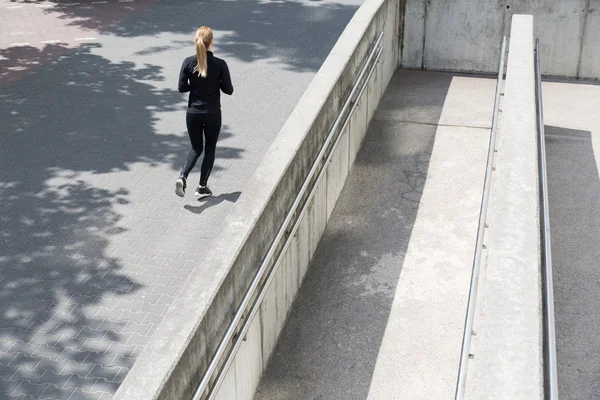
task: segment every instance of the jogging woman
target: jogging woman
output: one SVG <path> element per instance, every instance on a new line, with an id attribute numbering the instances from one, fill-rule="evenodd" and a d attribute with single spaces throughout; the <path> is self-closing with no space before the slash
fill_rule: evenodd
<path id="1" fill-rule="evenodd" d="M 194 194 L 199 197 L 210 196 L 212 193 L 207 184 L 214 163 L 216 146 L 221 126 L 220 90 L 229 95 L 234 92 L 228 67 L 225 61 L 214 56 L 210 50 L 213 43 L 213 33 L 209 27 L 203 26 L 197 30 L 195 37 L 196 55 L 186 58 L 182 65 L 179 77 L 178 89 L 180 93 L 190 92 L 186 116 L 186 125 L 192 148 L 188 154 L 184 166 L 176 183 L 175 191 L 178 196 L 183 197 L 187 186 L 187 178 L 203 151 L 203 149 L 205 153 L 201 168 L 201 175 L 199 185 Z"/>

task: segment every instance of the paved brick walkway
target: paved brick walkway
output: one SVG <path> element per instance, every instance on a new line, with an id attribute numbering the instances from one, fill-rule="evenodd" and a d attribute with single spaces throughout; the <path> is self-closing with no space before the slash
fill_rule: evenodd
<path id="1" fill-rule="evenodd" d="M 9 43 L 0 42 L 0 319 L 0 399 L 109 399 L 125 376 L 192 269 L 202 268 L 202 255 L 242 191 L 252 194 L 245 183 L 361 1 L 346 0 L 341 3 L 302 1 L 215 0 L 195 1 L 184 0 L 93 3 L 83 0 L 79 6 L 37 7 L 41 2 L 0 0 L 0 37 L 26 35 L 27 30 L 43 32 Z M 184 119 L 185 96 L 175 91 L 178 69 L 183 58 L 194 53 L 190 43 L 196 26 L 208 24 L 216 30 L 216 53 L 228 59 L 236 92 L 223 100 L 224 126 L 211 183 L 216 196 L 201 203 L 189 196 L 182 200 L 173 194 L 174 181 L 187 148 Z M 200 174 L 196 171 L 189 181 L 191 187 Z M 40 43 L 56 39 L 60 44 Z M 14 45 L 27 40 L 28 46 Z"/>

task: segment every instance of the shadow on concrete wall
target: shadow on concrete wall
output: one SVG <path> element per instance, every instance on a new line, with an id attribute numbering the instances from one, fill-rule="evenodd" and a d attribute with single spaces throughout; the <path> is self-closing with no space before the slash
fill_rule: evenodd
<path id="1" fill-rule="evenodd" d="M 562 399 L 587 399 L 600 398 L 600 365 L 598 361 L 600 354 L 600 337 L 597 330 L 600 325 L 600 216 L 600 180 L 590 132 L 552 126 L 545 126 L 546 138 L 553 269 L 557 346 L 559 391 Z"/>
<path id="2" fill-rule="evenodd" d="M 380 348 L 386 329 L 404 258 L 415 221 L 429 166 L 436 129 L 453 76 L 449 74 L 408 72 L 394 75 L 380 106 L 388 118 L 374 119 L 323 236 L 264 376 L 258 388 L 255 400 L 290 399 L 328 399 L 361 400 L 367 398 Z M 428 124 L 415 122 L 426 118 Z"/>

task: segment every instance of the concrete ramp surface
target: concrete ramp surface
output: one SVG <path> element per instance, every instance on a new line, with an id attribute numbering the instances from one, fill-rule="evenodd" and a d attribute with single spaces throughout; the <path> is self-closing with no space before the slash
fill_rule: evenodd
<path id="1" fill-rule="evenodd" d="M 454 394 L 477 227 L 493 108 L 495 79 L 470 77 L 441 73 L 397 71 L 388 87 L 355 162 L 269 364 L 256 393 L 255 400 L 281 399 L 450 399 Z"/>
<path id="2" fill-rule="evenodd" d="M 600 398 L 600 337 L 597 332 L 600 321 L 600 269 L 598 268 L 600 256 L 600 180 L 598 171 L 600 148 L 600 118 L 597 113 L 600 108 L 600 85 L 553 82 L 545 82 L 543 87 L 549 194 L 550 218 L 552 237 L 553 276 L 554 280 L 558 371 L 558 386 L 561 400 L 590 399 Z"/>

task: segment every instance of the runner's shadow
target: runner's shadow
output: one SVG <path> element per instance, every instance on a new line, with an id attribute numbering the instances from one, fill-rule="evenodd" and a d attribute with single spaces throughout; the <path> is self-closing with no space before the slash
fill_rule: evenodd
<path id="1" fill-rule="evenodd" d="M 241 194 L 241 192 L 236 192 L 225 194 L 221 194 L 215 197 L 202 198 L 197 201 L 203 202 L 203 205 L 197 206 L 185 205 L 184 208 L 189 211 L 195 214 L 200 214 L 209 208 L 217 205 L 225 201 L 235 203 Z"/>

